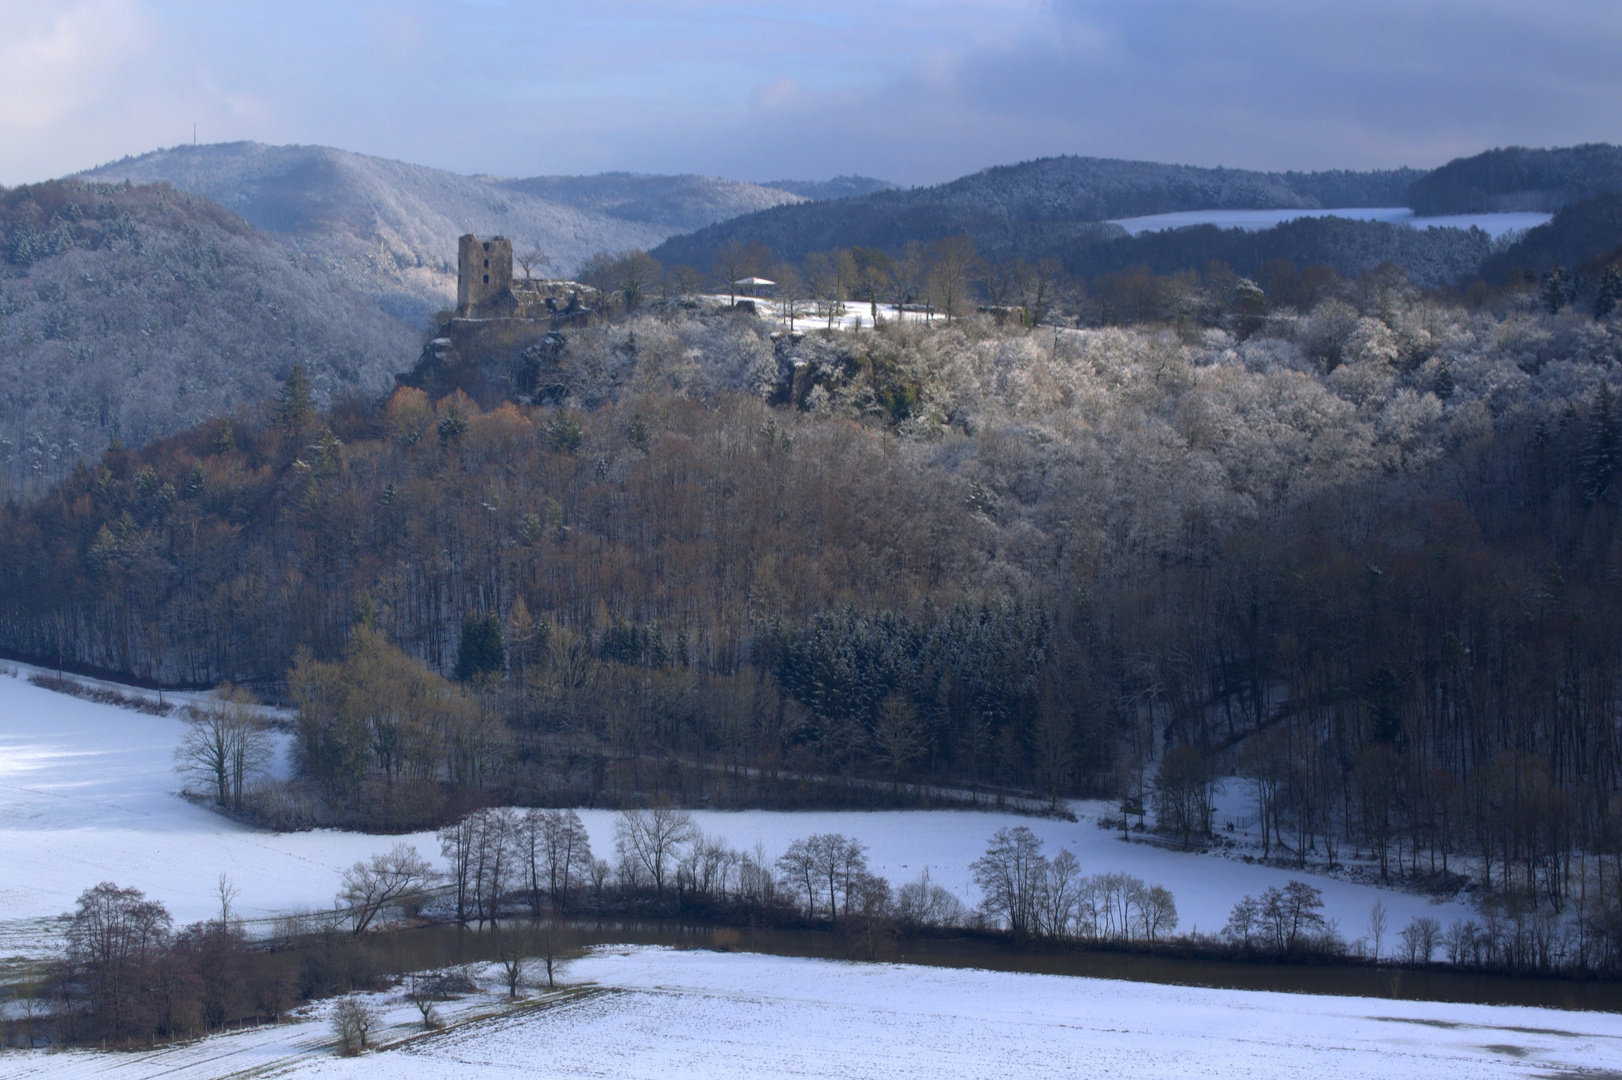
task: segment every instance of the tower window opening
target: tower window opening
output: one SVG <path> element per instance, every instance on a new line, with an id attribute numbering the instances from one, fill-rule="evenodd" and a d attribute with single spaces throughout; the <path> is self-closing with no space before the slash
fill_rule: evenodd
<path id="1" fill-rule="evenodd" d="M 488 284 L 490 279 L 488 274 L 483 276 L 483 283 Z"/>

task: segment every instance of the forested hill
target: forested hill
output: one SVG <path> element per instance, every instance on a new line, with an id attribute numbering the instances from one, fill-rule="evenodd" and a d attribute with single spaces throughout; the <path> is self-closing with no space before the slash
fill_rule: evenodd
<path id="1" fill-rule="evenodd" d="M 1592 197 L 1562 208 L 1549 222 L 1530 230 L 1506 250 L 1496 253 L 1482 264 L 1482 274 L 1487 280 L 1502 281 L 1521 273 L 1545 274 L 1556 265 L 1579 272 L 1591 280 L 1572 282 L 1583 292 L 1591 292 L 1604 267 L 1622 261 L 1622 192 Z"/>
<path id="2" fill-rule="evenodd" d="M 182 190 L 217 201 L 276 238 L 317 259 L 376 298 L 391 314 L 423 325 L 455 298 L 456 237 L 468 232 L 508 235 L 518 252 L 539 248 L 551 259 L 544 270 L 571 275 L 594 252 L 651 247 L 672 234 L 770 206 L 803 201 L 800 195 L 754 184 L 697 176 L 647 176 L 627 174 L 519 179 L 466 175 L 319 146 L 273 146 L 247 143 L 175 147 L 105 165 L 83 175 L 90 179 L 144 183 L 167 181 Z"/>
<path id="3" fill-rule="evenodd" d="M 832 202 L 785 206 L 750 214 L 666 241 L 654 253 L 664 264 L 708 267 L 712 253 L 728 240 L 759 241 L 781 257 L 797 260 L 810 253 L 839 247 L 868 246 L 896 250 L 912 239 L 922 242 L 967 232 L 986 250 L 1031 257 L 1039 245 L 1090 234 L 1087 224 L 1110 219 L 1186 210 L 1401 205 L 1406 186 L 1420 173 L 1404 169 L 1379 172 L 1268 173 L 1080 157 L 1058 157 L 993 168 L 936 186 L 884 192 Z"/>
<path id="4" fill-rule="evenodd" d="M 296 363 L 305 365 L 317 401 L 326 402 L 348 390 L 374 395 L 390 385 L 393 373 L 408 366 L 421 344 L 417 332 L 383 314 L 369 298 L 335 279 L 325 269 L 273 242 L 221 206 L 167 187 L 59 181 L 0 192 L 0 497 L 33 492 L 67 474 L 79 457 L 94 460 L 114 437 L 133 447 L 270 396 Z"/>
<path id="5" fill-rule="evenodd" d="M 774 180 L 764 182 L 764 186 L 794 193 L 813 200 L 843 199 L 864 196 L 877 192 L 896 189 L 898 185 L 880 179 L 853 174 L 837 176 L 825 181 Z"/>
<path id="6" fill-rule="evenodd" d="M 1415 229 L 1403 225 L 1333 218 L 1300 218 L 1269 229 L 1252 231 L 1206 225 L 1127 236 L 1113 235 L 1084 236 L 1050 249 L 1069 273 L 1085 279 L 1145 267 L 1164 276 L 1203 268 L 1214 261 L 1226 264 L 1242 275 L 1257 276 L 1271 263 L 1282 260 L 1298 266 L 1324 266 L 1347 278 L 1355 278 L 1388 263 L 1401 267 L 1412 284 L 1425 288 L 1442 288 L 1472 278 L 1493 249 L 1492 239 L 1483 231 L 1452 228 Z"/>
<path id="7" fill-rule="evenodd" d="M 1622 147 L 1602 143 L 1555 149 L 1501 148 L 1451 162 L 1414 181 L 1406 203 L 1421 215 L 1434 215 L 1513 211 L 1555 212 L 1566 206 L 1605 193 L 1622 192 Z"/>
<path id="8" fill-rule="evenodd" d="M 1622 340 L 1616 321 L 1542 310 L 1535 289 L 1478 308 L 1444 306 L 1388 278 L 1338 285 L 1308 309 L 1246 324 L 1219 314 L 1201 326 L 1027 331 L 971 320 L 774 340 L 756 320 L 693 308 L 653 310 L 563 336 L 560 406 L 492 406 L 400 387 L 386 402 L 315 411 L 289 390 L 277 409 L 94 460 L 46 497 L 0 510 L 0 647 L 191 684 L 230 678 L 273 691 L 298 656 L 353 656 L 355 671 L 460 670 L 470 690 L 410 699 L 356 690 L 356 710 L 313 710 L 298 734 L 308 777 L 331 801 L 386 817 L 453 783 L 537 804 L 808 799 L 812 778 L 840 777 L 846 800 L 922 780 L 1059 795 L 1093 792 L 1163 792 L 1229 766 L 1259 778 L 1295 849 L 1399 850 L 1396 874 L 1466 851 L 1484 856 L 1491 882 L 1563 898 L 1569 857 L 1616 836 L 1622 690 L 1622 422 L 1615 399 Z"/>

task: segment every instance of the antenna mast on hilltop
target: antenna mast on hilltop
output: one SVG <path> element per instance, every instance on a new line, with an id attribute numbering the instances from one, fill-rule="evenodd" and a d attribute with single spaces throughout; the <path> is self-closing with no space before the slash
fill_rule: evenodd
<path id="1" fill-rule="evenodd" d="M 197 145 L 197 125 L 194 121 L 193 143 L 194 147 Z"/>

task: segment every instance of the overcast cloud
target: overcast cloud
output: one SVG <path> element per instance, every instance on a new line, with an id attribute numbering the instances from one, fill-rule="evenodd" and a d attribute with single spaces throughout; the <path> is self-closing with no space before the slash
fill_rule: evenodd
<path id="1" fill-rule="evenodd" d="M 932 0 L 824 0 L 820 3 L 611 0 L 566 4 L 489 0 L 278 0 L 277 4 L 175 0 L 0 0 L 0 184 L 43 179 L 190 139 L 194 122 L 201 140 L 319 143 L 463 171 L 519 175 L 605 171 L 700 172 L 754 180 L 861 172 L 911 184 L 937 181 L 990 165 L 1064 153 L 1263 168 L 1428 166 L 1499 144 L 1550 145 L 1622 140 L 1622 6 L 1608 0 L 1356 0 Z"/>

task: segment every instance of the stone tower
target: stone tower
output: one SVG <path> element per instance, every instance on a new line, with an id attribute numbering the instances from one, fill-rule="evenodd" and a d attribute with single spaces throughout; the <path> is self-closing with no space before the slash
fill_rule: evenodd
<path id="1" fill-rule="evenodd" d="M 458 316 L 470 318 L 485 318 L 496 314 L 504 301 L 510 302 L 513 264 L 511 240 L 499 236 L 481 239 L 471 234 L 460 236 L 459 247 Z"/>

